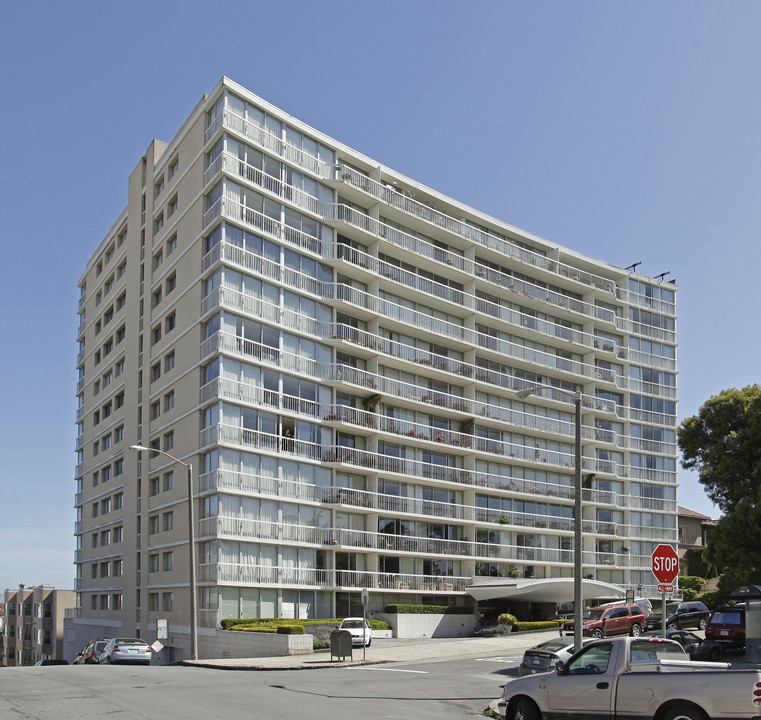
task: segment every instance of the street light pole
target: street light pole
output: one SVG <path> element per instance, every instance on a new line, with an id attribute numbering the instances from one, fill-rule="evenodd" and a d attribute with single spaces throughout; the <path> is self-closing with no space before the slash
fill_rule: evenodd
<path id="1" fill-rule="evenodd" d="M 132 444 L 131 449 L 138 451 L 156 452 L 167 457 L 186 468 L 187 476 L 188 513 L 189 531 L 189 559 L 190 607 L 190 652 L 192 660 L 198 660 L 197 641 L 197 588 L 196 577 L 194 515 L 193 492 L 192 465 L 182 461 L 165 451 Z"/>
<path id="2" fill-rule="evenodd" d="M 582 434 L 581 421 L 581 391 L 573 392 L 547 385 L 538 385 L 518 391 L 515 396 L 523 400 L 536 391 L 545 388 L 551 389 L 573 398 L 575 410 L 574 474 L 574 538 L 573 561 L 573 591 L 574 613 L 574 653 L 582 648 L 583 599 L 582 582 L 582 466 L 581 438 Z"/>

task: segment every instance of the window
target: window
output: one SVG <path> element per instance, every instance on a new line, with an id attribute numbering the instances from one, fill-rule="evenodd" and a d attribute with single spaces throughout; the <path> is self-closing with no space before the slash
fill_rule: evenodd
<path id="1" fill-rule="evenodd" d="M 151 554 L 149 557 L 149 572 L 159 572 L 159 554 Z"/>
<path id="2" fill-rule="evenodd" d="M 159 610 L 159 597 L 158 593 L 149 593 L 149 610 L 154 612 Z"/>
<path id="3" fill-rule="evenodd" d="M 162 334 L 161 325 L 156 325 L 152 330 L 152 343 L 155 344 L 159 342 L 161 338 Z"/>
<path id="4" fill-rule="evenodd" d="M 115 253 L 115 247 L 113 244 L 106 250 L 105 257 L 105 262 L 107 263 L 111 261 L 114 257 Z"/>
<path id="5" fill-rule="evenodd" d="M 164 395 L 164 411 L 166 412 L 174 408 L 174 390 Z"/>
<path id="6" fill-rule="evenodd" d="M 169 372 L 171 370 L 175 367 L 175 353 L 176 352 L 172 351 L 166 355 L 164 359 L 164 368 L 165 372 Z"/>
<path id="7" fill-rule="evenodd" d="M 101 320 L 97 320 L 95 324 L 94 330 L 96 337 L 101 331 L 102 325 Z"/>
<path id="8" fill-rule="evenodd" d="M 121 577 L 123 570 L 123 560 L 113 560 L 112 563 L 112 576 L 117 577 Z"/>
<path id="9" fill-rule="evenodd" d="M 157 534 L 159 531 L 159 517 L 160 516 L 157 515 L 149 517 L 149 534 Z"/>
<path id="10" fill-rule="evenodd" d="M 178 207 L 178 195 L 176 195 L 169 201 L 167 211 L 167 216 L 170 217 L 177 211 Z"/>
<path id="11" fill-rule="evenodd" d="M 126 271 L 127 263 L 126 259 L 121 262 L 117 268 L 116 273 L 116 278 L 119 279 L 125 275 Z"/>
<path id="12" fill-rule="evenodd" d="M 94 518 L 98 517 L 99 510 L 99 506 L 97 502 L 92 504 L 92 515 L 90 515 Z"/>
<path id="13" fill-rule="evenodd" d="M 174 476 L 173 471 L 169 471 L 164 474 L 163 479 L 164 479 L 163 488 L 164 492 L 172 490 L 174 486 L 173 482 Z"/>
<path id="14" fill-rule="evenodd" d="M 162 558 L 162 567 L 164 571 L 171 571 L 173 568 L 173 552 L 164 552 Z"/>
<path id="15" fill-rule="evenodd" d="M 108 402 L 102 406 L 102 416 L 105 420 L 105 418 L 110 417 L 113 411 L 113 407 L 112 402 Z M 108 445 L 103 447 L 110 447 L 110 438 Z"/>
<path id="16" fill-rule="evenodd" d="M 93 414 L 93 425 L 95 426 L 99 424 L 100 420 L 100 410 L 96 410 Z M 97 450 L 96 453 L 97 455 Z"/>
<path id="17" fill-rule="evenodd" d="M 161 364 L 156 362 L 151 368 L 151 381 L 154 382 L 161 378 Z"/>
<path id="18" fill-rule="evenodd" d="M 150 413 L 151 420 L 155 420 L 155 419 L 159 418 L 161 410 L 160 407 L 161 404 L 160 401 L 155 401 L 157 402 L 152 403 Z"/>
<path id="19" fill-rule="evenodd" d="M 93 444 L 92 448 L 92 452 L 93 456 L 97 456 L 99 453 L 99 441 L 95 441 Z"/>
<path id="20" fill-rule="evenodd" d="M 101 505 L 100 510 L 101 514 L 108 514 L 111 510 L 111 498 L 105 498 L 101 500 Z"/>
<path id="21" fill-rule="evenodd" d="M 107 482 L 111 480 L 112 471 L 111 466 L 107 466 L 101 470 L 101 483 Z"/>
<path id="22" fill-rule="evenodd" d="M 114 505 L 114 509 L 119 509 L 123 508 L 123 493 L 121 492 L 114 495 L 113 499 Z"/>
<path id="23" fill-rule="evenodd" d="M 159 288 L 153 292 L 152 297 L 152 306 L 155 307 L 161 302 L 162 298 L 162 290 L 163 289 Z"/>
<path id="24" fill-rule="evenodd" d="M 108 546 L 111 541 L 111 530 L 105 530 L 100 533 L 100 546 Z"/>
<path id="25" fill-rule="evenodd" d="M 105 326 L 109 324 L 113 320 L 114 316 L 114 308 L 112 304 L 104 313 L 103 318 L 103 325 Z"/>
<path id="26" fill-rule="evenodd" d="M 173 603 L 173 593 L 168 592 L 166 593 L 162 593 L 162 611 L 167 612 L 172 611 Z"/>
<path id="27" fill-rule="evenodd" d="M 155 183 L 154 190 L 154 198 L 159 196 L 164 189 L 164 176 L 162 175 L 159 180 Z"/>
<path id="28" fill-rule="evenodd" d="M 161 212 L 154 222 L 154 234 L 160 231 L 164 224 L 164 216 Z"/>
<path id="29" fill-rule="evenodd" d="M 123 597 L 121 593 L 114 593 L 111 597 L 111 610 L 122 610 L 123 605 L 122 604 L 122 597 Z"/>
<path id="30" fill-rule="evenodd" d="M 123 292 L 117 299 L 115 303 L 115 309 L 120 310 L 125 307 L 126 303 L 126 292 Z"/>
<path id="31" fill-rule="evenodd" d="M 104 296 L 108 294 L 114 287 L 115 283 L 113 274 L 104 282 Z"/>
<path id="32" fill-rule="evenodd" d="M 161 250 L 153 258 L 153 270 L 157 269 L 162 265 L 163 261 L 163 254 Z M 162 222 L 163 224 L 163 217 Z"/>
<path id="33" fill-rule="evenodd" d="M 154 477 L 149 480 L 149 491 L 151 496 L 154 496 L 160 493 L 160 489 L 159 477 Z"/>
<path id="34" fill-rule="evenodd" d="M 93 394 L 95 395 L 99 394 L 100 390 L 100 381 L 95 381 L 93 387 Z"/>
<path id="35" fill-rule="evenodd" d="M 112 338 L 111 340 L 107 341 L 103 346 L 103 355 L 106 356 L 112 352 L 114 345 Z"/>
<path id="36" fill-rule="evenodd" d="M 96 579 L 98 574 L 98 564 L 96 563 L 92 563 L 91 568 L 91 577 L 92 579 Z"/>
<path id="37" fill-rule="evenodd" d="M 168 296 L 176 287 L 176 272 L 166 279 L 165 286 L 165 291 Z"/>
<path id="38" fill-rule="evenodd" d="M 117 427 L 114 431 L 114 443 L 120 442 L 124 440 L 124 425 Z"/>
<path id="39" fill-rule="evenodd" d="M 116 344 L 121 343 L 125 339 L 126 335 L 126 329 L 123 324 L 115 333 L 115 340 Z"/>
<path id="40" fill-rule="evenodd" d="M 166 255 L 169 256 L 177 247 L 177 235 L 176 233 L 166 242 Z"/>
<path id="41" fill-rule="evenodd" d="M 114 370 L 115 377 L 117 377 L 124 373 L 125 369 L 125 360 L 123 359 L 116 363 Z"/>
<path id="42" fill-rule="evenodd" d="M 114 462 L 113 467 L 113 475 L 116 477 L 122 475 L 124 471 L 124 462 L 122 457 Z"/>
<path id="43" fill-rule="evenodd" d="M 105 374 L 104 374 L 102 378 L 103 386 L 104 388 L 111 384 L 113 380 L 113 372 L 114 371 L 110 370 Z"/>
<path id="44" fill-rule="evenodd" d="M 169 168 L 168 174 L 170 179 L 176 174 L 178 170 L 179 160 L 178 158 L 175 158 L 170 165 Z"/>
<path id="45" fill-rule="evenodd" d="M 119 394 L 115 396 L 114 403 L 116 408 L 121 408 L 125 403 L 125 396 L 124 392 L 120 392 Z"/>
<path id="46" fill-rule="evenodd" d="M 96 268 L 96 277 L 100 275 L 103 269 L 103 265 L 102 261 L 100 262 L 98 262 Z"/>
<path id="47" fill-rule="evenodd" d="M 100 363 L 101 359 L 101 351 L 99 350 L 94 353 L 94 365 L 96 366 Z"/>
<path id="48" fill-rule="evenodd" d="M 173 528 L 173 513 L 174 512 L 170 511 L 163 514 L 163 531 L 171 531 Z"/>
<path id="49" fill-rule="evenodd" d="M 95 594 L 91 596 L 91 608 L 92 610 L 96 610 L 98 605 L 98 596 Z"/>
<path id="50" fill-rule="evenodd" d="M 108 610 L 109 606 L 110 596 L 107 594 L 103 594 L 99 596 L 100 602 L 100 610 Z"/>
<path id="51" fill-rule="evenodd" d="M 168 333 L 174 329 L 176 325 L 176 313 L 172 311 L 165 319 L 165 332 Z"/>
<path id="52" fill-rule="evenodd" d="M 100 562 L 100 577 L 105 578 L 110 576 L 110 562 Z"/>
<path id="53" fill-rule="evenodd" d="M 164 435 L 163 440 L 163 450 L 166 451 L 173 449 L 174 445 L 174 432 L 170 431 Z"/>

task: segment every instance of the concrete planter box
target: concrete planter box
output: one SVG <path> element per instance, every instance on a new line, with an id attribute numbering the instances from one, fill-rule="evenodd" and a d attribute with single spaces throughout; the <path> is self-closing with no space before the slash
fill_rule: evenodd
<path id="1" fill-rule="evenodd" d="M 375 613 L 373 617 L 388 622 L 392 629 L 395 638 L 449 637 L 471 637 L 477 625 L 476 616 L 468 614 L 405 614 Z"/>
<path id="2" fill-rule="evenodd" d="M 265 657 L 313 654 L 313 638 L 312 634 L 296 635 L 290 635 L 271 633 L 217 630 L 217 637 L 207 639 L 214 644 L 216 657 L 233 658 Z M 201 646 L 207 638 L 202 635 L 198 638 Z M 198 647 L 201 652 L 203 647 Z M 202 653 L 201 656 L 209 656 Z"/>

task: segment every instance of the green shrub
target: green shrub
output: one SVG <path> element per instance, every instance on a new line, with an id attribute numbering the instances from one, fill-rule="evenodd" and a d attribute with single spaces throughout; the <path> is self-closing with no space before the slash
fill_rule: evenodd
<path id="1" fill-rule="evenodd" d="M 301 635 L 305 634 L 305 630 L 303 625 L 279 625 L 276 630 L 277 634 L 297 635 Z"/>
<path id="2" fill-rule="evenodd" d="M 501 625 L 509 625 L 513 626 L 517 624 L 517 618 L 513 615 L 508 613 L 504 613 L 498 616 L 498 623 Z"/>
<path id="3" fill-rule="evenodd" d="M 550 620 L 552 621 L 516 622 L 513 626 L 513 632 L 531 631 L 557 628 L 562 625 L 565 621 Z"/>
<path id="4" fill-rule="evenodd" d="M 385 607 L 385 612 L 391 614 L 473 614 L 473 609 L 465 606 L 450 606 L 428 605 L 398 604 L 390 604 Z"/>

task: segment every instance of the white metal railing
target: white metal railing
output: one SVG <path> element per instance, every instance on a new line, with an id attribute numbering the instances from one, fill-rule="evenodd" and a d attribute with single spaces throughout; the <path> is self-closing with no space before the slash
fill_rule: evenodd
<path id="1" fill-rule="evenodd" d="M 463 592 L 471 581 L 470 577 L 454 576 L 419 575 L 345 570 L 331 570 L 292 566 L 248 565 L 221 562 L 213 564 L 201 564 L 199 573 L 201 582 L 214 582 L 220 584 L 240 584 L 263 585 L 271 584 L 303 586 L 325 588 L 367 588 L 373 590 L 405 590 L 422 592 Z"/>
<path id="2" fill-rule="evenodd" d="M 462 220 L 453 218 L 405 195 L 394 188 L 374 180 L 346 166 L 338 166 L 331 174 L 325 176 L 360 188 L 377 199 L 453 234 L 491 249 L 520 262 L 577 282 L 609 292 L 614 292 L 615 284 L 612 280 L 583 271 L 578 268 L 551 259 L 544 255 L 475 227 Z"/>

